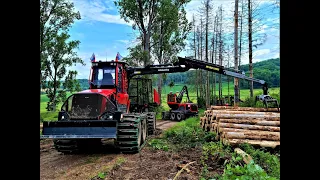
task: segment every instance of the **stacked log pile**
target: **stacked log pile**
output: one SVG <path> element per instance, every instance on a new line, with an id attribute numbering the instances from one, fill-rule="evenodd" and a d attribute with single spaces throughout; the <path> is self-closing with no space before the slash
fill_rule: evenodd
<path id="1" fill-rule="evenodd" d="M 217 133 L 217 138 L 225 144 L 236 145 L 243 143 L 247 143 L 258 146 L 265 147 L 270 147 L 274 148 L 280 145 L 280 113 L 277 108 L 267 108 L 238 107 L 218 106 L 212 106 L 211 108 L 205 111 L 205 116 L 200 118 L 201 126 L 205 131 L 211 131 Z"/>

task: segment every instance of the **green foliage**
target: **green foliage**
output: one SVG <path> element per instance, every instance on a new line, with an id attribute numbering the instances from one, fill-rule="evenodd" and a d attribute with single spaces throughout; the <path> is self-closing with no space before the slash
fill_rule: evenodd
<path id="1" fill-rule="evenodd" d="M 162 119 L 162 113 L 163 111 L 167 111 L 169 109 L 166 109 L 162 106 L 157 106 L 155 109 L 156 115 L 156 119 Z"/>
<path id="2" fill-rule="evenodd" d="M 40 0 L 40 68 L 41 74 L 40 81 L 41 83 L 46 80 L 47 76 L 45 73 L 48 67 L 46 61 L 49 56 L 49 52 L 52 47 L 52 40 L 56 38 L 59 33 L 63 32 L 67 32 L 75 20 L 81 19 L 80 13 L 75 11 L 74 3 L 66 0 Z"/>
<path id="3" fill-rule="evenodd" d="M 239 103 L 239 106 L 242 107 L 261 107 L 261 108 L 265 107 L 263 103 L 264 102 L 258 101 L 257 102 L 255 96 L 256 98 L 255 94 L 254 97 L 250 98 L 252 97 L 246 97 L 246 99 L 242 102 Z"/>
<path id="4" fill-rule="evenodd" d="M 171 81 L 168 86 L 171 88 L 174 86 L 174 82 L 172 81 Z"/>
<path id="5" fill-rule="evenodd" d="M 207 179 L 211 176 L 209 171 L 208 169 L 209 167 L 215 169 L 219 168 L 223 168 L 224 164 L 226 164 L 231 157 L 231 150 L 229 146 L 224 146 L 220 141 L 218 142 L 213 142 L 205 143 L 202 148 L 203 152 L 202 150 L 201 162 L 202 166 L 201 177 Z"/>
<path id="6" fill-rule="evenodd" d="M 245 179 L 243 180 L 252 179 L 256 179 L 271 180 L 280 179 L 280 162 L 276 155 L 273 155 L 260 149 L 254 149 L 251 145 L 245 144 L 241 144 L 240 148 L 250 155 L 254 159 L 248 164 L 244 163 L 241 156 L 234 152 L 232 147 L 223 145 L 220 140 L 219 142 L 211 142 L 203 144 L 203 154 L 201 158 L 201 163 L 203 167 L 201 174 L 201 178 L 206 179 L 217 179 L 221 180 L 234 179 Z M 209 171 L 209 167 L 212 169 L 224 168 L 224 173 L 219 175 L 220 174 L 213 174 Z"/>
<path id="7" fill-rule="evenodd" d="M 105 179 L 107 174 L 104 172 L 100 172 L 99 171 L 98 176 L 100 179 Z"/>
<path id="8" fill-rule="evenodd" d="M 253 72 L 254 78 L 261 79 L 266 81 L 267 84 L 268 82 L 269 87 L 279 87 L 280 85 L 280 59 L 278 58 L 274 59 L 271 59 L 254 63 L 253 64 Z M 247 65 L 241 65 L 240 68 L 240 70 L 245 71 L 246 75 L 249 76 L 249 66 Z M 249 86 L 248 81 L 241 80 L 240 85 L 243 88 L 249 88 Z M 254 88 L 257 88 L 261 86 L 257 83 L 254 83 Z"/>
<path id="9" fill-rule="evenodd" d="M 270 93 L 270 96 L 276 99 L 277 99 L 277 100 L 280 106 L 280 92 L 278 93 Z"/>
<path id="10" fill-rule="evenodd" d="M 223 174 L 222 176 L 218 177 L 218 179 L 225 180 L 235 179 L 244 180 L 256 180 L 254 179 L 261 180 L 277 180 L 277 178 L 269 176 L 258 164 L 256 164 L 252 161 L 248 164 L 246 164 L 243 166 L 238 165 L 234 166 L 227 164 Z"/>
<path id="11" fill-rule="evenodd" d="M 69 67 L 76 63 L 84 64 L 83 60 L 81 60 L 73 50 L 78 47 L 80 42 L 76 40 L 69 40 L 70 36 L 67 32 L 75 20 L 81 20 L 80 13 L 75 11 L 73 3 L 65 0 L 40 0 L 40 67 L 41 75 L 40 80 L 41 84 L 40 87 L 46 89 L 46 94 L 48 95 L 49 101 L 47 105 L 47 110 L 51 111 L 55 111 L 57 104 L 65 100 L 66 92 L 63 90 L 58 90 L 61 86 L 61 78 L 67 74 L 67 67 Z M 72 70 L 67 77 L 65 85 L 71 87 L 72 82 L 68 83 L 71 77 L 76 73 Z M 42 83 L 47 79 L 49 80 L 46 84 Z"/>
<path id="12" fill-rule="evenodd" d="M 148 143 L 153 149 L 158 150 L 168 151 L 169 149 L 168 145 L 166 141 L 162 139 L 153 139 L 149 142 Z"/>
<path id="13" fill-rule="evenodd" d="M 206 142 L 211 141 L 215 139 L 216 134 L 211 132 L 210 133 L 206 132 L 200 127 L 199 123 L 199 118 L 189 118 L 186 120 L 178 123 L 164 132 L 164 138 L 165 138 L 179 149 L 191 148 L 194 147 L 199 146 Z"/>
<path id="14" fill-rule="evenodd" d="M 253 158 L 255 163 L 261 166 L 269 175 L 277 178 L 280 179 L 280 159 L 275 155 L 265 151 L 264 149 L 256 149 L 251 146 L 252 145 L 246 144 L 242 144 L 241 147 L 246 153 L 250 154 Z"/>
<path id="15" fill-rule="evenodd" d="M 159 10 L 155 19 L 155 24 L 152 35 L 153 52 L 156 56 L 159 63 L 163 63 L 174 62 L 176 59 L 176 55 L 181 51 L 182 51 L 185 46 L 185 40 L 190 30 L 190 26 L 186 17 L 186 12 L 183 6 L 191 0 L 183 1 L 160 0 Z"/>
<path id="16" fill-rule="evenodd" d="M 131 66 L 143 66 L 143 60 L 147 58 L 148 54 L 147 52 L 142 50 L 143 48 L 142 44 L 140 43 L 133 47 L 130 47 L 128 48 L 129 54 L 128 56 L 123 58 L 122 60 L 125 62 L 126 62 Z"/>
<path id="17" fill-rule="evenodd" d="M 197 100 L 198 108 L 205 108 L 206 107 L 206 103 L 205 98 L 201 97 L 198 97 Z"/>
<path id="18" fill-rule="evenodd" d="M 79 63 L 84 64 L 83 60 L 77 57 L 77 53 L 72 50 L 79 46 L 80 41 L 71 41 L 67 42 L 70 37 L 67 33 L 63 32 L 57 35 L 51 39 L 49 43 L 51 47 L 47 49 L 48 57 L 45 61 L 46 67 L 44 75 L 49 78 L 48 85 L 43 87 L 46 88 L 46 92 L 48 96 L 49 100 L 47 107 L 48 111 L 55 111 L 56 107 L 59 102 L 63 102 L 66 98 L 65 89 L 57 91 L 61 84 L 61 79 L 67 72 L 66 67 L 71 66 L 74 64 Z M 77 73 L 74 71 L 69 71 L 69 72 L 65 79 L 64 86 L 69 89 L 74 90 L 75 88 L 79 89 L 78 85 L 74 88 L 76 81 L 72 81 L 74 80 Z"/>

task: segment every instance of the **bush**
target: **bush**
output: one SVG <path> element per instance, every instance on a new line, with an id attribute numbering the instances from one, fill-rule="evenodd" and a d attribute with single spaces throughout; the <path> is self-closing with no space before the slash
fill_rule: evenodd
<path id="1" fill-rule="evenodd" d="M 256 96 L 258 95 L 254 95 L 254 97 L 250 98 L 252 97 L 247 97 L 244 101 L 239 103 L 239 106 L 242 107 L 252 107 L 263 108 L 265 107 L 263 103 L 264 102 L 258 101 L 256 101 Z"/>
<path id="2" fill-rule="evenodd" d="M 177 145 L 178 149 L 190 148 L 202 145 L 203 143 L 214 140 L 215 136 L 216 136 L 214 133 L 210 132 L 206 132 L 200 127 L 199 123 L 199 118 L 190 118 L 184 121 L 181 121 L 171 128 L 170 128 L 164 132 L 164 138 L 167 138 L 169 142 L 170 142 L 175 145 Z"/>
<path id="3" fill-rule="evenodd" d="M 206 106 L 206 102 L 204 98 L 200 97 L 198 97 L 197 100 L 198 108 L 205 108 Z"/>
<path id="4" fill-rule="evenodd" d="M 203 144 L 203 154 L 201 158 L 201 162 L 203 166 L 201 177 L 205 179 L 210 179 L 210 178 L 226 180 L 229 179 L 265 179 L 269 180 L 280 179 L 280 162 L 277 156 L 264 151 L 260 149 L 254 149 L 250 144 L 244 144 L 240 145 L 240 148 L 250 155 L 254 159 L 248 164 L 244 163 L 241 156 L 234 152 L 230 146 L 226 146 L 219 142 L 211 142 Z M 208 172 L 209 167 L 216 170 L 220 168 L 224 168 L 223 174 L 209 174 L 214 172 Z"/>
<path id="5" fill-rule="evenodd" d="M 252 145 L 246 144 L 242 144 L 240 147 L 247 153 L 251 155 L 254 160 L 256 164 L 260 165 L 269 175 L 277 178 L 280 179 L 280 160 L 277 156 L 272 154 L 269 152 L 265 152 L 265 149 L 256 149 L 251 146 Z"/>
<path id="6" fill-rule="evenodd" d="M 225 164 L 230 161 L 232 155 L 231 152 L 231 148 L 228 146 L 223 145 L 220 141 L 218 142 L 213 142 L 205 143 L 202 148 L 202 150 L 201 163 L 203 167 L 201 173 L 201 177 L 205 179 L 209 179 L 212 175 L 210 171 L 207 169 L 216 169 L 214 170 L 220 169 L 218 168 L 223 169 Z"/>
<path id="7" fill-rule="evenodd" d="M 270 96 L 276 99 L 277 99 L 279 106 L 280 104 L 280 93 L 274 93 L 270 94 Z"/>
<path id="8" fill-rule="evenodd" d="M 162 112 L 165 111 L 166 111 L 164 107 L 162 106 L 156 106 L 158 107 L 154 107 L 156 108 L 154 109 L 156 113 L 156 119 L 162 119 Z"/>
<path id="9" fill-rule="evenodd" d="M 168 151 L 169 148 L 167 142 L 165 140 L 161 139 L 153 139 L 149 142 L 148 143 L 153 149 L 157 150 L 161 150 Z"/>
<path id="10" fill-rule="evenodd" d="M 233 166 L 231 164 L 227 164 L 223 174 L 221 175 L 223 176 L 218 177 L 218 179 L 225 180 L 233 179 L 246 180 L 254 179 L 269 180 L 277 180 L 277 178 L 269 176 L 258 164 L 255 164 L 252 160 L 249 164 L 245 164 L 244 166 L 237 165 Z"/>

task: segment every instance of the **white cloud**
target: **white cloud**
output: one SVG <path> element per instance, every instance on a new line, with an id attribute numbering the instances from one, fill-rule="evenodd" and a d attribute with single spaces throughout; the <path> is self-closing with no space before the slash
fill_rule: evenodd
<path id="1" fill-rule="evenodd" d="M 97 0 L 92 0 L 88 1 L 84 0 L 73 0 L 75 7 L 76 10 L 80 11 L 81 16 L 83 21 L 97 21 L 109 23 L 122 24 L 131 26 L 132 24 L 133 23 L 128 23 L 121 19 L 119 14 L 113 15 L 115 14 L 110 14 L 106 13 L 108 12 L 115 9 L 114 5 L 109 4 L 113 1 L 106 1 L 107 3 L 102 3 L 105 2 L 105 1 Z"/>
<path id="2" fill-rule="evenodd" d="M 261 50 L 257 50 L 253 52 L 253 57 L 257 57 L 270 53 L 270 49 L 259 49 Z"/>
<path id="3" fill-rule="evenodd" d="M 129 43 L 129 40 L 117 40 L 117 41 L 122 43 L 127 44 Z"/>

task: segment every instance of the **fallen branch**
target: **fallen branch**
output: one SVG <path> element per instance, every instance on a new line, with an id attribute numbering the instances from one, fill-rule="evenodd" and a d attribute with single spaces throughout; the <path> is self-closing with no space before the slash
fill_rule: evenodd
<path id="1" fill-rule="evenodd" d="M 245 152 L 239 148 L 235 148 L 235 150 L 234 151 L 238 154 L 242 156 L 243 160 L 246 164 L 249 164 L 252 159 L 253 161 L 252 157 Z"/>
<path id="2" fill-rule="evenodd" d="M 181 174 L 184 169 L 186 169 L 187 166 L 191 164 L 197 162 L 195 161 L 191 162 L 190 162 L 187 164 L 180 170 L 178 172 L 175 176 L 173 180 L 176 180 L 180 174 Z"/>

